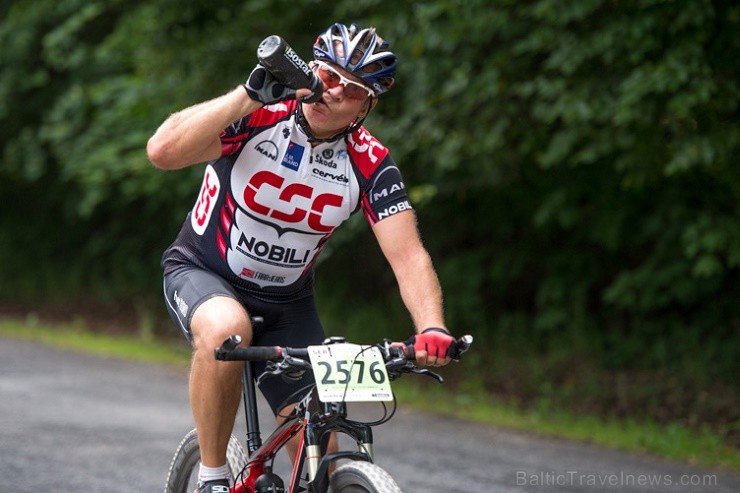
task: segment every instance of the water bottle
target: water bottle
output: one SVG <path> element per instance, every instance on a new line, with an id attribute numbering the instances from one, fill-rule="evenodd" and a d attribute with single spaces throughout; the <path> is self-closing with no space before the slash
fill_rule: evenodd
<path id="1" fill-rule="evenodd" d="M 279 36 L 271 35 L 261 42 L 257 50 L 257 55 L 260 62 L 279 82 L 292 89 L 307 88 L 314 93 L 301 100 L 311 104 L 321 99 L 323 92 L 323 85 L 321 81 L 313 72 L 306 62 Z"/>

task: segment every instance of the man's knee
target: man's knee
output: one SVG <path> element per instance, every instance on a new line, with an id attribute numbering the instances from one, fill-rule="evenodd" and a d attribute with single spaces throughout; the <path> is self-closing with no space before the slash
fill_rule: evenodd
<path id="1" fill-rule="evenodd" d="M 242 338 L 243 345 L 247 345 L 251 342 L 252 332 L 249 315 L 246 310 L 239 302 L 232 298 L 223 296 L 219 296 L 210 299 L 202 303 L 196 310 L 191 321 L 191 330 L 193 337 L 193 343 L 196 350 L 203 349 L 209 351 L 219 345 L 229 336 L 238 335 Z"/>

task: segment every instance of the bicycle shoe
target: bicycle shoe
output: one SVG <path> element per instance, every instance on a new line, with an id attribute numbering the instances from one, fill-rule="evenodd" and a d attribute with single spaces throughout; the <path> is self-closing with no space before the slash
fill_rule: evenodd
<path id="1" fill-rule="evenodd" d="M 197 490 L 193 493 L 230 493 L 229 481 L 225 479 L 220 480 L 215 480 L 207 481 L 199 486 Z"/>

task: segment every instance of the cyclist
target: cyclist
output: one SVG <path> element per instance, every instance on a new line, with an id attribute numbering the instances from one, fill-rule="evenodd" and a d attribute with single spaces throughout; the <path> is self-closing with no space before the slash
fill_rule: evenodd
<path id="1" fill-rule="evenodd" d="M 447 350 L 454 341 L 444 326 L 441 287 L 427 251 L 423 247 L 400 173 L 388 150 L 361 125 L 378 100 L 393 84 L 397 59 L 374 29 L 335 23 L 315 39 L 311 69 L 323 83 L 323 94 L 315 104 L 303 101 L 313 95 L 309 89 L 294 90 L 281 84 L 259 63 L 245 83 L 222 96 L 190 107 L 168 117 L 147 142 L 148 157 L 157 168 L 177 169 L 208 161 L 197 200 L 172 245 L 163 253 L 164 287 L 167 309 L 194 347 L 190 381 L 190 398 L 201 451 L 198 493 L 228 491 L 226 451 L 239 403 L 240 364 L 216 362 L 212 351 L 231 334 L 240 334 L 245 344 L 301 347 L 322 342 L 325 337 L 313 298 L 313 267 L 317 256 L 336 227 L 361 209 L 396 277 L 402 298 L 415 324 L 414 346 L 419 364 L 437 366 L 448 364 Z M 279 421 L 292 410 L 300 390 L 311 384 L 313 377 L 307 374 L 289 383 L 277 378 L 265 380 L 259 387 Z M 256 330 L 251 326 L 250 315 L 264 317 L 264 323 Z M 293 460 L 297 449 L 295 442 L 288 452 Z"/>

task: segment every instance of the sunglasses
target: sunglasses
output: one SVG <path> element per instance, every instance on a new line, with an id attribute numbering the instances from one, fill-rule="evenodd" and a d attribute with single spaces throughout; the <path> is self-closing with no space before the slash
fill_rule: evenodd
<path id="1" fill-rule="evenodd" d="M 375 97 L 375 92 L 360 83 L 353 81 L 345 77 L 332 67 L 324 62 L 320 61 L 314 61 L 312 67 L 327 89 L 335 88 L 339 85 L 343 85 L 343 93 L 347 98 L 357 100 L 363 100 L 367 97 Z"/>

